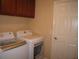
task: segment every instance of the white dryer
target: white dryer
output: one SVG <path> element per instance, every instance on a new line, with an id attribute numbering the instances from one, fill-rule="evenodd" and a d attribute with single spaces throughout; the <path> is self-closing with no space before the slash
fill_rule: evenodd
<path id="1" fill-rule="evenodd" d="M 18 31 L 17 34 L 17 38 L 22 39 L 26 41 L 28 45 L 28 50 L 29 54 L 28 52 L 29 59 L 42 59 L 43 57 L 43 37 L 42 37 L 39 35 L 31 32 L 31 31 L 26 30 L 24 31 Z"/>
<path id="2" fill-rule="evenodd" d="M 13 33 L 11 32 L 3 32 L 5 33 L 0 33 L 0 59 L 28 59 L 28 57 L 27 54 L 28 56 L 27 46 L 26 42 L 24 40 L 20 40 L 16 39 Z"/>

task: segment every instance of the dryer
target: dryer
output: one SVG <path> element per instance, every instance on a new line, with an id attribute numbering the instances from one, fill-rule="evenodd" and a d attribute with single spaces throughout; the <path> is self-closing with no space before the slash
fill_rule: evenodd
<path id="1" fill-rule="evenodd" d="M 23 31 L 18 31 L 17 34 L 17 38 L 22 39 L 26 41 L 28 45 L 28 50 L 29 54 L 28 52 L 29 59 L 43 59 L 43 37 L 37 34 L 27 30 Z"/>

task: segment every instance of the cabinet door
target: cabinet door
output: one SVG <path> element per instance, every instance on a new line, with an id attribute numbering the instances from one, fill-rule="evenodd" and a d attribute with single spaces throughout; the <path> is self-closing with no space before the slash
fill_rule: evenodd
<path id="1" fill-rule="evenodd" d="M 16 8 L 17 6 L 16 11 L 17 11 L 16 14 L 18 16 L 22 16 L 23 14 L 23 0 L 16 0 L 17 4 L 16 2 Z"/>
<path id="2" fill-rule="evenodd" d="M 16 15 L 16 0 L 1 0 L 1 6 L 0 10 L 1 14 L 10 15 Z"/>
<path id="3" fill-rule="evenodd" d="M 23 16 L 32 17 L 32 19 L 35 15 L 35 0 L 23 0 Z"/>
<path id="4" fill-rule="evenodd" d="M 35 0 L 16 0 L 17 2 L 17 16 L 32 17 L 33 19 L 35 12 Z"/>
<path id="5" fill-rule="evenodd" d="M 0 14 L 1 12 L 1 0 L 0 1 Z"/>
<path id="6" fill-rule="evenodd" d="M 30 8 L 30 13 L 31 17 L 34 17 L 35 15 L 35 0 L 30 0 L 30 6 L 29 10 Z"/>

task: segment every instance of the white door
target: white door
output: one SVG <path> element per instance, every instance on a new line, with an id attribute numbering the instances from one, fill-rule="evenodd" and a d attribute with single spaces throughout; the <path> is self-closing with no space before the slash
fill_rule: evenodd
<path id="1" fill-rule="evenodd" d="M 54 6 L 53 15 L 53 26 L 52 37 L 53 35 L 52 39 L 53 37 L 52 42 L 52 50 L 51 59 L 77 59 L 77 24 L 78 26 L 77 21 L 78 23 L 77 14 L 77 1 L 68 1 L 64 0 L 66 1 L 63 0 L 61 1 L 55 1 L 54 4 L 53 8 Z"/>

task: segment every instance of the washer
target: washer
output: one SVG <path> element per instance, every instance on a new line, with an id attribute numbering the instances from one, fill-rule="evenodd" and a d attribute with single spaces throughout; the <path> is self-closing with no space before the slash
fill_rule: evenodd
<path id="1" fill-rule="evenodd" d="M 24 31 L 18 31 L 17 34 L 17 38 L 22 39 L 26 41 L 28 45 L 28 50 L 29 54 L 28 52 L 29 59 L 42 59 L 43 57 L 43 37 L 42 37 L 39 35 L 31 32 L 31 31 L 26 30 Z"/>
<path id="2" fill-rule="evenodd" d="M 15 38 L 12 32 L 3 32 L 5 33 L 0 33 L 0 59 L 28 59 L 28 54 L 27 47 L 28 47 L 26 43 L 26 41 L 22 40 L 15 39 Z"/>

